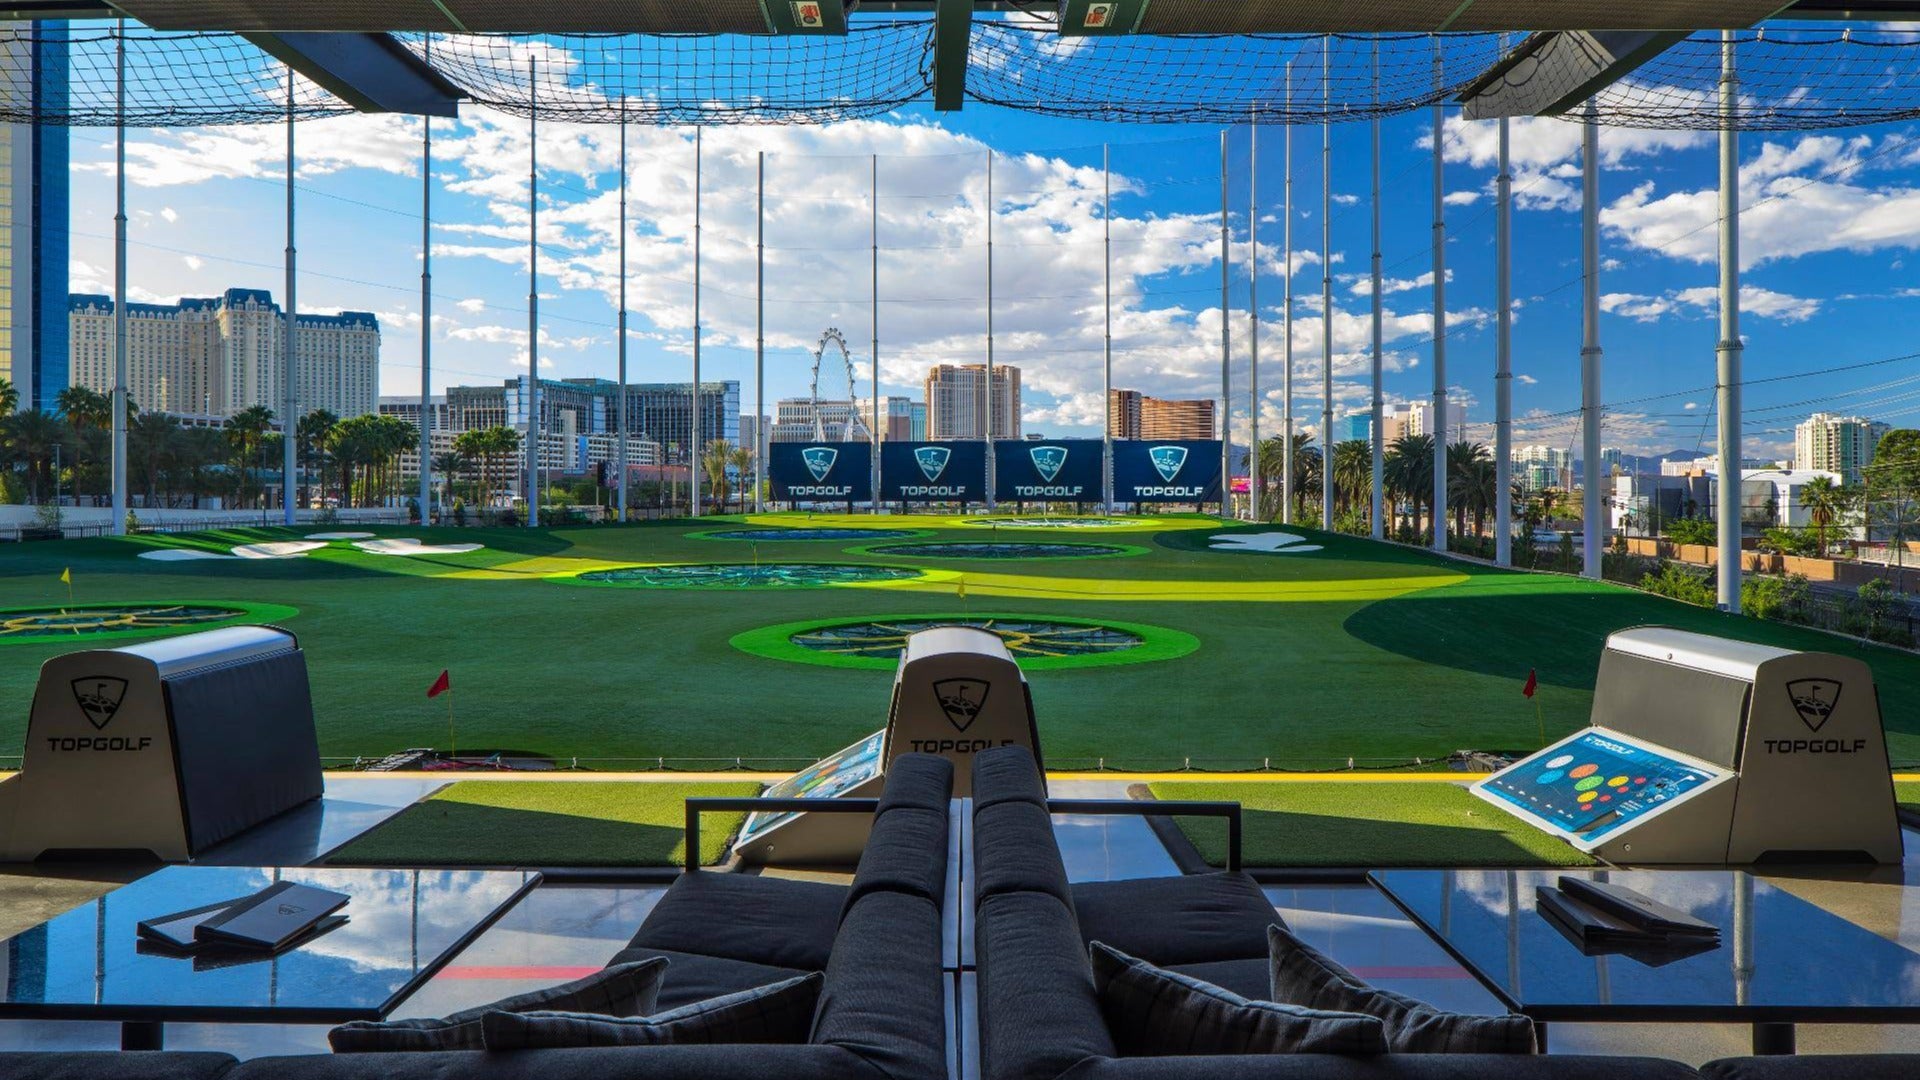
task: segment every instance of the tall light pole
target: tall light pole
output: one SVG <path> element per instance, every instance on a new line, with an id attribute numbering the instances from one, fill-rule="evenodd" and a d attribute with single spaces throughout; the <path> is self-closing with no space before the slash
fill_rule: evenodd
<path id="1" fill-rule="evenodd" d="M 1590 98 L 1583 127 L 1582 261 L 1583 269 L 1583 318 L 1584 340 L 1581 356 L 1583 447 L 1583 575 L 1596 581 L 1602 576 L 1600 467 L 1601 377 L 1602 352 L 1599 333 L 1598 181 L 1598 125 L 1596 104 Z"/>
<path id="2" fill-rule="evenodd" d="M 1260 273 L 1258 230 L 1259 219 L 1258 168 L 1258 115 L 1255 109 L 1250 118 L 1249 163 L 1249 230 L 1250 248 L 1249 271 L 1249 305 L 1251 318 L 1249 343 L 1250 359 L 1249 396 L 1250 410 L 1248 520 L 1258 520 L 1264 492 L 1264 479 L 1261 464 L 1260 418 L 1261 406 L 1259 371 L 1260 311 L 1258 300 L 1258 280 Z"/>
<path id="3" fill-rule="evenodd" d="M 115 362 L 112 395 L 112 535 L 125 535 L 128 510 L 128 417 L 127 250 L 125 100 L 125 21 L 123 17 L 116 22 L 116 140 L 115 288 L 114 309 Z"/>
<path id="4" fill-rule="evenodd" d="M 1223 128 L 1220 134 L 1220 171 L 1221 193 L 1220 225 L 1221 241 L 1221 362 L 1220 431 L 1222 443 L 1221 458 L 1221 489 L 1219 515 L 1223 520 L 1231 517 L 1231 437 L 1230 414 L 1231 398 L 1230 375 L 1231 350 L 1230 339 L 1230 274 L 1231 270 L 1228 174 L 1229 131 Z"/>
<path id="5" fill-rule="evenodd" d="M 1288 61 L 1286 72 L 1286 96 L 1287 118 L 1284 140 L 1283 252 L 1284 264 L 1283 321 L 1283 369 L 1282 524 L 1292 524 L 1296 494 L 1294 481 L 1294 366 L 1293 319 L 1295 310 L 1293 288 L 1294 265 L 1293 260 L 1293 141 L 1295 122 L 1293 115 L 1292 60 Z"/>
<path id="6" fill-rule="evenodd" d="M 1331 472 L 1331 431 L 1333 420 L 1333 328 L 1334 315 L 1331 264 L 1331 174 L 1332 154 L 1330 108 L 1330 52 L 1333 39 L 1329 36 L 1323 39 L 1323 125 L 1322 174 L 1322 403 L 1320 439 L 1322 451 L 1322 530 L 1332 531 L 1334 522 L 1334 488 Z"/>
<path id="7" fill-rule="evenodd" d="M 618 520 L 623 523 L 628 520 L 629 500 L 629 442 L 630 424 L 628 393 L 628 265 L 627 254 L 628 232 L 628 149 L 626 107 L 623 95 L 619 133 L 620 145 L 618 276 L 619 306 L 617 321 L 617 349 L 616 458 L 618 469 L 616 501 Z"/>
<path id="8" fill-rule="evenodd" d="M 539 493 L 542 433 L 538 365 L 538 211 L 537 140 L 538 136 L 537 91 L 538 85 L 537 58 L 530 58 L 529 105 L 530 132 L 529 185 L 529 230 L 528 360 L 527 478 L 526 487 L 527 522 L 529 528 L 537 528 L 539 523 Z"/>
<path id="9" fill-rule="evenodd" d="M 871 307 L 870 312 L 871 334 L 871 376 L 872 396 L 870 412 L 871 417 L 870 504 L 872 513 L 879 514 L 881 510 L 880 382 L 878 340 L 878 313 L 879 291 L 878 262 L 878 153 L 870 156 L 870 181 Z"/>
<path id="10" fill-rule="evenodd" d="M 431 439 L 433 420 L 431 401 L 432 310 L 431 239 L 431 192 L 432 188 L 431 117 L 422 115 L 422 224 L 421 233 L 422 255 L 421 292 L 422 313 L 420 377 L 419 468 L 418 502 L 423 525 L 431 519 L 432 470 Z M 293 429 L 289 424 L 289 439 Z"/>
<path id="11" fill-rule="evenodd" d="M 771 442 L 765 427 L 764 399 L 765 323 L 764 294 L 765 272 L 765 151 L 760 151 L 757 161 L 756 230 L 756 282 L 755 413 L 753 457 L 755 464 L 755 504 L 758 511 L 765 512 L 765 463 L 762 445 Z"/>
<path id="12" fill-rule="evenodd" d="M 282 482 L 283 524 L 289 526 L 295 523 L 294 475 L 295 471 L 295 419 L 297 415 L 296 374 L 297 311 L 296 284 L 295 200 L 295 72 L 289 67 L 287 76 L 286 127 L 286 235 L 285 264 L 286 316 L 284 333 L 280 416 L 283 436 L 283 473 Z"/>
<path id="13" fill-rule="evenodd" d="M 1446 340 L 1444 179 L 1444 107 L 1437 99 L 1433 109 L 1433 217 L 1432 240 L 1433 300 L 1433 482 L 1432 505 L 1433 551 L 1447 551 L 1448 483 Z M 1434 40 L 1433 70 L 1436 93 L 1444 84 L 1443 62 L 1437 36 Z"/>
<path id="14" fill-rule="evenodd" d="M 986 154 L 986 316 L 985 410 L 986 504 L 990 510 L 997 507 L 995 445 L 993 424 L 994 412 L 993 374 L 994 352 L 993 297 L 994 273 L 994 255 L 993 224 L 997 209 L 994 201 L 993 186 L 994 151 L 989 148 Z"/>
<path id="15" fill-rule="evenodd" d="M 1103 396 L 1105 423 L 1103 429 L 1102 475 L 1102 496 L 1104 512 L 1110 516 L 1114 511 L 1113 453 L 1113 380 L 1112 288 L 1111 179 L 1110 145 L 1103 144 L 1103 260 L 1104 282 Z"/>
<path id="16" fill-rule="evenodd" d="M 1496 226 L 1496 418 L 1495 451 L 1496 461 L 1495 548 L 1497 565 L 1510 566 L 1512 562 L 1512 505 L 1511 482 L 1512 434 L 1512 186 L 1509 120 L 1503 116 L 1498 122 L 1498 152 Z"/>
<path id="17" fill-rule="evenodd" d="M 1376 110 L 1371 126 L 1371 369 L 1370 426 L 1369 437 L 1370 463 L 1370 535 L 1375 541 L 1385 538 L 1383 358 L 1383 283 L 1381 199 L 1381 121 Z M 1378 40 L 1373 45 L 1374 94 L 1376 105 L 1378 97 Z"/>
<path id="18" fill-rule="evenodd" d="M 1734 32 L 1723 30 L 1720 93 L 1722 120 L 1719 143 L 1720 251 L 1720 338 L 1717 350 L 1718 453 L 1720 458 L 1720 488 L 1718 494 L 1718 604 L 1726 611 L 1737 613 L 1741 610 L 1741 499 L 1743 482 L 1742 461 L 1742 373 L 1743 345 L 1740 334 L 1739 212 L 1739 135 L 1737 121 L 1738 92 Z"/>
<path id="19" fill-rule="evenodd" d="M 689 466 L 690 516 L 698 518 L 702 511 L 702 501 L 699 486 L 699 471 L 703 450 L 701 431 L 701 361 L 702 337 L 701 312 L 703 155 L 703 128 L 695 127 L 695 148 L 694 221 L 693 247 L 694 263 L 692 369 Z"/>

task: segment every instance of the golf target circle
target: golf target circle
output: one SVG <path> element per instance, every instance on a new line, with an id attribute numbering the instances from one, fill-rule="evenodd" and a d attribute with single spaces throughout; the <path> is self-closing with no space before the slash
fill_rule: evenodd
<path id="1" fill-rule="evenodd" d="M 567 579 L 578 583 L 634 588 L 705 589 L 814 588 L 868 582 L 908 580 L 922 576 L 916 569 L 873 565 L 808 563 L 769 563 L 765 564 L 696 564 L 633 566 L 583 572 Z"/>
<path id="2" fill-rule="evenodd" d="M 1099 558 L 1146 553 L 1145 549 L 1125 545 L 1033 542 L 956 541 L 952 542 L 922 542 L 880 545 L 864 549 L 870 554 L 902 558 L 962 559 L 1044 559 Z"/>
<path id="3" fill-rule="evenodd" d="M 1041 517 L 1035 518 L 1013 517 L 966 518 L 964 524 L 976 527 L 1019 529 L 1110 528 L 1122 528 L 1135 526 L 1143 523 L 1132 519 L 1100 517 Z"/>
<path id="4" fill-rule="evenodd" d="M 836 541 L 878 541 L 907 539 L 928 534 L 924 530 L 821 527 L 823 528 L 776 528 L 720 530 L 688 534 L 696 538 L 715 540 L 763 542 Z"/>
<path id="5" fill-rule="evenodd" d="M 998 613 L 974 615 L 911 615 L 888 618 L 816 620 L 765 627 L 735 636 L 731 643 L 742 651 L 770 658 L 823 666 L 893 670 L 911 635 L 935 627 L 971 627 L 996 634 L 1025 671 L 1141 663 L 1184 656 L 1199 648 L 1198 639 L 1179 630 L 1128 622 Z"/>
<path id="6" fill-rule="evenodd" d="M 82 638 L 127 637 L 206 629 L 244 619 L 263 622 L 285 618 L 295 613 L 295 609 L 277 605 L 194 603 L 154 603 L 144 604 L 54 606 L 0 610 L 0 643 L 35 642 L 58 642 Z"/>

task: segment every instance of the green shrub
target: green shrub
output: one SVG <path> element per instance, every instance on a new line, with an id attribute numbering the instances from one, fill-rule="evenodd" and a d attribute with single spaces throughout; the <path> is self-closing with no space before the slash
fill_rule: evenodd
<path id="1" fill-rule="evenodd" d="M 1334 526 L 1336 532 L 1357 536 L 1369 536 L 1371 531 L 1367 512 L 1357 506 L 1350 508 L 1335 517 Z"/>
<path id="2" fill-rule="evenodd" d="M 1714 607 L 1717 599 L 1709 574 L 1672 562 L 1661 562 L 1656 572 L 1645 575 L 1640 584 L 1645 591 L 1704 607 Z"/>
<path id="3" fill-rule="evenodd" d="M 1693 518 L 1683 518 L 1669 521 L 1666 534 L 1675 544 L 1712 546 L 1717 543 L 1717 529 L 1715 523 L 1709 520 Z"/>
<path id="4" fill-rule="evenodd" d="M 1819 541 L 1812 533 L 1782 528 L 1768 528 L 1764 533 L 1760 543 L 1761 550 L 1787 556 L 1812 557 L 1821 554 Z"/>
<path id="5" fill-rule="evenodd" d="M 1756 575 L 1748 576 L 1742 581 L 1741 602 L 1742 612 L 1757 618 L 1794 622 L 1806 622 L 1808 614 L 1808 603 L 1811 593 L 1810 583 L 1804 575 L 1795 574 L 1782 577 Z"/>

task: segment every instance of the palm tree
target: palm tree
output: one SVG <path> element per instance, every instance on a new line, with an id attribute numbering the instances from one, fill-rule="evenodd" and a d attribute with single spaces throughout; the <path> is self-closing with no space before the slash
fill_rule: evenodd
<path id="1" fill-rule="evenodd" d="M 1843 514 L 1849 501 L 1846 491 L 1830 477 L 1820 476 L 1812 479 L 1802 490 L 1801 501 L 1807 511 L 1814 530 L 1820 553 L 1823 557 L 1828 549 L 1827 535 L 1829 530 Z"/>
<path id="2" fill-rule="evenodd" d="M 229 417 L 226 424 L 239 472 L 239 498 L 244 501 L 249 488 L 250 466 L 262 447 L 266 432 L 271 429 L 275 414 L 263 405 L 252 405 Z"/>
<path id="3" fill-rule="evenodd" d="M 1447 484 L 1449 502 L 1455 514 L 1454 533 L 1464 536 L 1468 511 L 1474 511 L 1476 534 L 1480 531 L 1486 514 L 1497 492 L 1497 481 L 1489 470 L 1493 463 L 1487 447 L 1483 444 L 1462 440 L 1449 445 L 1447 456 L 1448 479 Z"/>
<path id="4" fill-rule="evenodd" d="M 441 478 L 443 484 L 442 507 L 451 505 L 455 494 L 455 481 L 472 467 L 473 460 L 457 449 L 435 455 L 432 460 L 433 468 Z M 455 446 L 459 446 L 459 439 L 456 438 Z"/>
<path id="5" fill-rule="evenodd" d="M 56 399 L 56 404 L 74 432 L 74 441 L 77 451 L 74 472 L 74 492 L 77 499 L 81 492 L 79 463 L 83 460 L 93 461 L 100 441 L 90 436 L 112 424 L 112 406 L 109 398 L 87 387 L 75 385 L 62 390 Z"/>
<path id="6" fill-rule="evenodd" d="M 1337 504 L 1343 510 L 1350 510 L 1358 503 L 1364 503 L 1370 507 L 1372 486 L 1372 456 L 1370 440 L 1354 439 L 1336 443 L 1333 448 L 1333 472 Z"/>
<path id="7" fill-rule="evenodd" d="M 701 468 L 707 479 L 709 488 L 716 496 L 716 505 L 724 511 L 729 491 L 727 467 L 730 463 L 731 447 L 724 439 L 716 439 L 709 443 L 700 460 Z"/>
<path id="8" fill-rule="evenodd" d="M 182 427 L 172 415 L 155 412 L 139 414 L 129 420 L 129 460 L 145 491 L 148 508 L 158 506 L 159 479 L 180 447 Z"/>
<path id="9" fill-rule="evenodd" d="M 55 450 L 67 445 L 70 433 L 64 424 L 52 414 L 41 410 L 26 410 L 9 415 L 5 421 L 4 442 L 9 459 L 26 464 L 29 502 L 40 503 L 42 482 L 51 474 Z"/>
<path id="10" fill-rule="evenodd" d="M 0 417 L 12 413 L 18 408 L 20 398 L 18 390 L 13 385 L 9 379 L 0 376 Z"/>
<path id="11" fill-rule="evenodd" d="M 755 482 L 753 475 L 753 454 L 751 448 L 740 446 L 732 449 L 729 454 L 729 463 L 741 478 L 742 511 L 746 510 L 746 505 L 748 485 Z"/>
<path id="12" fill-rule="evenodd" d="M 1387 490 L 1397 501 L 1404 499 L 1410 506 L 1412 531 L 1418 536 L 1422 527 L 1424 509 L 1432 504 L 1433 496 L 1433 439 L 1431 435 L 1401 435 L 1387 449 L 1384 471 Z"/>
<path id="13" fill-rule="evenodd" d="M 325 499 L 325 459 L 329 433 L 338 422 L 338 417 L 329 410 L 317 409 L 304 414 L 296 424 L 296 459 L 303 473 L 310 472 L 320 478 L 320 502 Z M 303 487 L 301 495 L 302 501 L 311 504 L 315 499 Z"/>

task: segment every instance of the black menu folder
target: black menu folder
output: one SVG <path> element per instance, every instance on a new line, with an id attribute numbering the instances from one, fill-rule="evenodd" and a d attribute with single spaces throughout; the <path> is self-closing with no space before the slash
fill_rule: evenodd
<path id="1" fill-rule="evenodd" d="M 1622 885 L 1563 875 L 1558 883 L 1562 893 L 1586 906 L 1649 934 L 1665 936 L 1715 937 L 1720 932 L 1718 927 Z"/>
<path id="2" fill-rule="evenodd" d="M 241 897 L 137 922 L 136 929 L 140 940 L 177 950 L 190 951 L 196 948 L 195 930 L 200 924 L 249 898 Z"/>
<path id="3" fill-rule="evenodd" d="M 240 901 L 200 923 L 193 930 L 195 941 L 201 944 L 269 950 L 277 950 L 304 936 L 329 915 L 347 903 L 350 897 L 345 894 L 282 881 Z"/>

